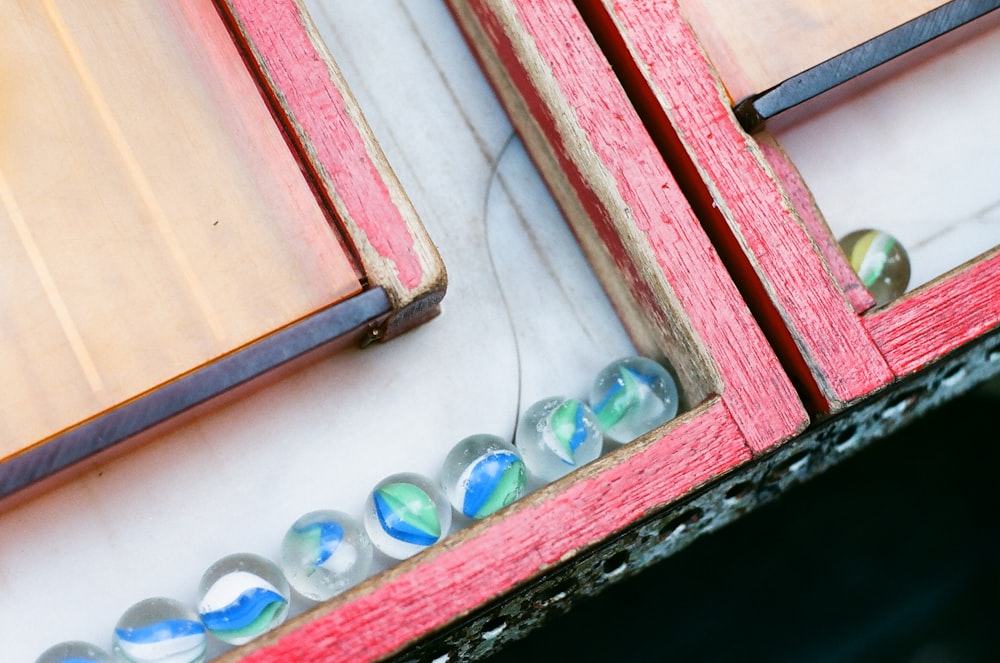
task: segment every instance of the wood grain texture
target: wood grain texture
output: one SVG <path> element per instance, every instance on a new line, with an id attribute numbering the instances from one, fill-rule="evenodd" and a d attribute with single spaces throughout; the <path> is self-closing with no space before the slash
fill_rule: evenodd
<path id="1" fill-rule="evenodd" d="M 50 1 L 6 3 L 1 10 L 0 69 L 3 79 L 0 132 L 0 244 L 5 252 L 0 285 L 0 374 L 0 457 L 45 440 L 361 290 L 361 275 L 316 199 L 213 5 L 193 0 L 160 6 L 142 2 L 71 3 Z"/>
<path id="2" fill-rule="evenodd" d="M 735 104 L 746 98 L 760 93 L 812 67 L 945 3 L 945 0 L 894 0 L 890 2 L 872 2 L 868 0 L 742 0 L 738 2 L 723 0 L 678 0 L 684 18 L 689 22 Z"/>
<path id="3" fill-rule="evenodd" d="M 801 220 L 808 233 L 815 243 L 830 269 L 831 274 L 856 312 L 860 314 L 874 307 L 876 302 L 870 293 L 861 282 L 845 257 L 837 239 L 832 233 L 815 201 L 812 194 L 795 165 L 774 137 L 764 130 L 755 134 L 754 138 L 760 147 L 765 158 L 771 166 L 777 179 L 788 194 L 791 205 Z"/>
<path id="4" fill-rule="evenodd" d="M 948 353 L 1000 326 L 1000 249 L 995 249 L 984 257 L 961 267 L 954 272 L 910 294 L 890 307 L 873 312 L 863 318 L 866 326 L 893 369 L 900 376 L 911 374 Z"/>
<path id="5" fill-rule="evenodd" d="M 602 279 L 622 278 L 649 322 L 682 330 L 689 325 L 708 352 L 718 378 L 705 374 L 702 379 L 721 379 L 723 397 L 752 449 L 765 449 L 800 429 L 805 421 L 802 406 L 784 372 L 746 308 L 668 168 L 635 113 L 609 66 L 571 2 L 549 3 L 543 9 L 526 2 L 452 2 L 452 8 L 535 161 Z M 698 347 L 686 346 L 667 356 L 678 366 L 691 362 Z M 759 407 L 759 393 L 770 394 L 767 413 Z"/>
<path id="6" fill-rule="evenodd" d="M 304 614 L 257 642 L 218 659 L 222 663 L 298 663 L 302 661 L 373 661 L 386 656 L 564 562 L 572 559 L 590 546 L 650 514 L 709 479 L 748 460 L 751 456 L 724 404 L 715 399 L 673 421 L 660 435 L 647 436 L 618 453 L 603 457 L 574 474 L 528 496 L 499 513 L 456 534 L 443 543 L 366 582 L 345 595 Z"/>
<path id="7" fill-rule="evenodd" d="M 406 326 L 411 316 L 421 320 L 442 298 L 447 279 L 442 261 L 373 136 L 343 78 L 299 0 L 281 0 L 261 4 L 252 0 L 217 0 L 263 76 L 284 119 L 288 122 L 290 135 L 312 167 L 324 193 L 351 241 L 369 278 L 386 289 L 398 314 L 389 324 Z"/>
<path id="8" fill-rule="evenodd" d="M 794 347 L 776 343 L 788 366 L 809 368 L 795 376 L 802 384 L 814 383 L 823 400 L 812 406 L 833 412 L 886 384 L 894 376 L 831 275 L 826 264 L 759 147 L 736 123 L 720 84 L 674 1 L 629 0 L 601 2 L 581 2 L 623 77 L 630 82 L 645 119 L 676 139 L 674 145 L 662 145 L 674 170 L 686 171 L 710 199 L 700 210 L 703 222 L 716 229 L 713 237 L 732 242 L 744 256 L 749 268 L 740 277 L 757 276 L 769 302 L 757 301 L 755 306 L 775 313 L 791 333 Z M 800 353 L 803 364 L 790 354 Z"/>

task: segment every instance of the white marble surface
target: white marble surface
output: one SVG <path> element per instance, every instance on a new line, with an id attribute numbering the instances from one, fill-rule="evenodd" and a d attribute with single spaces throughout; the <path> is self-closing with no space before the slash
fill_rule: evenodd
<path id="1" fill-rule="evenodd" d="M 193 604 L 200 574 L 218 557 L 241 550 L 276 558 L 283 531 L 302 513 L 323 507 L 359 514 L 368 491 L 383 476 L 403 470 L 435 476 L 450 446 L 466 435 L 484 431 L 510 437 L 518 412 L 538 398 L 555 393 L 583 396 L 602 364 L 631 350 L 631 345 L 585 264 L 484 79 L 440 0 L 308 1 L 308 5 L 391 163 L 440 249 L 451 280 L 440 318 L 384 346 L 335 354 L 224 407 L 218 407 L 118 459 L 105 461 L 70 483 L 0 513 L 0 633 L 5 661 L 33 661 L 45 648 L 61 640 L 86 639 L 107 647 L 115 620 L 130 604 L 160 594 Z M 869 110 L 846 120 L 849 131 L 832 125 L 787 141 L 798 159 L 818 151 L 817 166 L 803 166 L 836 230 L 843 229 L 833 206 L 845 198 L 859 203 L 858 184 L 827 192 L 820 181 L 873 177 L 837 159 L 864 152 L 884 156 L 897 141 L 894 105 L 881 114 Z M 968 218 L 992 202 L 948 186 L 937 194 L 938 212 L 925 203 L 903 206 L 915 193 L 890 193 L 883 185 L 873 211 L 844 213 L 854 222 L 870 218 L 885 222 L 916 250 L 922 238 L 948 235 L 959 248 L 938 251 L 952 261 L 979 253 L 980 226 L 969 226 L 977 244 L 956 233 L 917 229 L 943 219 Z M 927 162 L 946 174 L 965 165 L 968 157 L 941 162 L 959 139 L 945 133 L 947 126 L 915 119 L 924 135 L 919 152 L 933 151 Z M 972 143 L 983 184 L 968 183 L 978 196 L 997 173 L 997 129 L 989 127 L 988 144 Z M 917 181 L 919 194 L 930 174 L 908 175 L 900 168 L 917 159 L 901 155 L 870 169 L 891 174 L 895 186 Z M 835 157 L 825 154 L 822 140 L 837 130 L 848 136 Z"/>

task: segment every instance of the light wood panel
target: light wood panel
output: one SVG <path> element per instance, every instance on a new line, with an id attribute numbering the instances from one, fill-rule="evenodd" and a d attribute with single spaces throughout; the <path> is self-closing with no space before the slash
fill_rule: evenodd
<path id="1" fill-rule="evenodd" d="M 942 0 L 893 0 L 889 3 L 865 0 L 735 0 L 678 0 L 682 13 L 693 29 L 722 81 L 733 103 L 764 91 L 820 63 L 946 3 Z"/>
<path id="2" fill-rule="evenodd" d="M 72 2 L 25 0 L 0 4 L 0 245 L 4 256 L 0 284 L 0 454 L 9 455 L 361 290 L 358 270 L 309 185 L 213 4 L 204 2 L 152 3 L 135 0 Z"/>

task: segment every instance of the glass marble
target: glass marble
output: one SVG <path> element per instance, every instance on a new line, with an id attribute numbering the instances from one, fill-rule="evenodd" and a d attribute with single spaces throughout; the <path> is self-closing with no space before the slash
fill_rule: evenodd
<path id="1" fill-rule="evenodd" d="M 183 604 L 173 599 L 158 597 L 143 600 L 129 608 L 117 622 L 112 638 L 112 653 L 115 660 L 136 663 L 201 663 L 205 660 L 207 645 L 206 630 L 195 612 Z"/>
<path id="2" fill-rule="evenodd" d="M 593 384 L 590 396 L 590 403 L 606 439 L 618 444 L 629 442 L 670 420 L 676 415 L 678 407 L 678 391 L 675 380 L 665 368 L 655 361 L 644 357 L 634 356 L 616 360 L 600 371 Z"/>
<path id="3" fill-rule="evenodd" d="M 249 553 L 236 553 L 222 558 L 207 569 L 200 582 L 197 610 L 207 631 L 223 642 L 235 645 L 244 644 L 280 625 L 287 618 L 290 596 L 289 584 L 276 564 L 261 556 Z"/>
<path id="4" fill-rule="evenodd" d="M 400 473 L 388 477 L 379 482 L 368 496 L 364 517 L 365 528 L 375 548 L 389 557 L 399 560 L 406 559 L 437 542 L 447 534 L 451 524 L 451 507 L 442 490 L 429 479 L 421 475 L 413 473 Z"/>
<path id="5" fill-rule="evenodd" d="M 518 424 L 515 439 L 515 446 L 520 450 L 528 471 L 533 476 L 544 481 L 552 481 L 597 458 L 601 452 L 603 436 L 596 416 L 582 400 L 559 397 L 551 397 L 537 402 L 528 408 Z"/>
<path id="6" fill-rule="evenodd" d="M 345 513 L 332 510 L 319 510 L 308 513 L 297 519 L 285 534 L 281 548 L 281 566 L 289 583 L 298 594 L 312 601 L 325 601 L 355 585 L 366 578 L 370 571 L 373 559 L 373 546 L 363 527 L 356 519 Z"/>
<path id="7" fill-rule="evenodd" d="M 35 663 L 111 663 L 112 659 L 106 651 L 95 645 L 80 641 L 72 641 L 60 643 L 49 648 L 37 659 Z"/>
<path id="8" fill-rule="evenodd" d="M 446 457 L 442 469 L 442 486 L 454 509 L 468 518 L 481 519 L 510 504 L 524 495 L 526 488 L 526 471 L 524 462 L 517 450 L 512 444 L 495 435 L 477 434 L 465 438 L 453 447 Z"/>
<path id="9" fill-rule="evenodd" d="M 910 280 L 910 261 L 907 253 L 897 239 L 885 232 L 869 229 L 864 229 L 849 233 L 840 240 L 840 245 L 854 271 L 879 305 L 884 305 L 899 297 L 905 292 Z"/>

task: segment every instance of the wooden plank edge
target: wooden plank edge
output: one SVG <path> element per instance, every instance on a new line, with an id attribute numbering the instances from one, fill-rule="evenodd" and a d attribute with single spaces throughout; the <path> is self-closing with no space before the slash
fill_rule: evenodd
<path id="1" fill-rule="evenodd" d="M 7 498 L 52 475 L 153 428 L 279 367 L 321 348 L 362 343 L 390 312 L 388 297 L 381 288 L 375 288 L 328 307 L 216 359 L 77 425 L 39 442 L 4 460 L 0 468 L 0 498 Z"/>
<path id="2" fill-rule="evenodd" d="M 256 71 L 278 117 L 334 216 L 352 243 L 370 284 L 385 288 L 394 311 L 381 333 L 381 339 L 388 339 L 434 316 L 448 284 L 444 264 L 376 140 L 344 78 L 300 0 L 277 0 L 265 4 L 249 0 L 214 0 L 247 57 L 252 71 Z"/>
<path id="3" fill-rule="evenodd" d="M 890 306 L 875 311 L 865 316 L 864 321 L 872 337 L 898 376 L 905 376 L 920 370 L 930 363 L 1000 326 L 1000 246 L 908 294 Z"/>
<path id="4" fill-rule="evenodd" d="M 545 102 L 531 95 L 531 83 L 524 85 L 529 90 L 527 98 L 508 77 L 508 72 L 486 40 L 475 40 L 479 48 L 473 53 L 482 65 L 523 141 L 530 156 L 557 202 L 587 258 L 640 351 L 644 354 L 665 356 L 672 365 L 679 379 L 684 400 L 697 403 L 711 393 L 724 391 L 717 367 L 708 350 L 691 328 L 688 314 L 682 309 L 667 275 L 655 265 L 655 257 L 649 257 L 648 242 L 626 222 L 620 226 L 627 237 L 620 237 L 607 217 L 612 213 L 622 217 L 621 206 L 615 211 L 601 199 L 618 186 L 604 171 L 593 168 L 589 174 L 599 181 L 591 187 L 582 182 L 584 175 L 578 163 L 560 154 L 558 148 L 552 148 L 546 132 L 558 135 L 559 129 L 554 128 L 559 113 L 546 111 Z M 479 30 L 476 16 L 460 27 L 468 31 Z M 599 162 L 597 155 L 591 155 L 593 161 Z"/>
<path id="5" fill-rule="evenodd" d="M 794 376 L 811 411 L 821 414 L 835 412 L 888 384 L 894 376 L 834 278 L 757 143 L 739 127 L 729 107 L 725 92 L 695 37 L 683 19 L 675 0 L 640 7 L 629 1 L 578 0 L 579 6 L 622 80 L 627 82 L 633 101 L 650 130 L 659 138 L 660 147 L 717 247 L 731 261 L 727 266 L 748 293 L 747 299 L 789 371 Z"/>
<path id="6" fill-rule="evenodd" d="M 654 144 L 642 128 L 623 90 L 571 2 L 549 4 L 543 9 L 526 2 L 487 3 L 454 0 L 448 3 L 545 179 L 593 263 L 602 248 L 650 321 L 661 324 L 688 324 L 710 353 L 718 377 L 723 383 L 722 395 L 754 450 L 762 450 L 800 431 L 808 420 L 799 398 L 745 305 Z M 766 412 L 758 406 L 762 389 L 772 398 Z M 598 278 L 609 278 L 598 269 Z"/>
<path id="7" fill-rule="evenodd" d="M 811 192 L 788 155 L 772 135 L 763 131 L 755 135 L 756 140 L 781 185 L 788 194 L 791 204 L 816 244 L 832 275 L 856 313 L 861 314 L 875 307 L 876 302 L 850 265 L 828 225 Z"/>
<path id="8" fill-rule="evenodd" d="M 442 629 L 480 607 L 540 577 L 640 519 L 663 508 L 712 479 L 749 460 L 750 454 L 732 417 L 720 399 L 714 397 L 660 429 L 531 494 L 494 515 L 448 537 L 444 541 L 342 595 L 303 614 L 251 644 L 218 658 L 218 663 L 297 663 L 304 660 L 341 661 L 374 661 L 397 653 L 417 640 Z"/>

